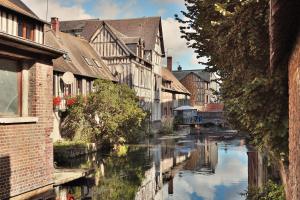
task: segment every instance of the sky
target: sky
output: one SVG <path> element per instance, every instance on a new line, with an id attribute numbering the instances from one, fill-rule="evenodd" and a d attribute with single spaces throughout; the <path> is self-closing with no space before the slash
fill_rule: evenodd
<path id="1" fill-rule="evenodd" d="M 51 17 L 57 17 L 61 20 L 65 20 L 88 19 L 92 18 L 107 19 L 117 19 L 141 17 L 156 16 L 162 16 L 162 21 L 165 47 L 168 56 L 173 56 L 173 69 L 177 69 L 178 65 L 181 65 L 183 69 L 197 69 L 204 68 L 199 63 L 193 50 L 187 47 L 185 39 L 181 38 L 181 34 L 179 30 L 179 24 L 174 17 L 175 14 L 180 14 L 180 11 L 185 9 L 184 0 L 49 0 L 48 17 L 48 22 Z M 42 19 L 46 20 L 47 0 L 22 0 L 28 6 Z"/>

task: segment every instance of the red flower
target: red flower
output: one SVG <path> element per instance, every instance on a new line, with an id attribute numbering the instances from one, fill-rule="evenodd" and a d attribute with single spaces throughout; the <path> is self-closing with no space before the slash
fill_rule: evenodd
<path id="1" fill-rule="evenodd" d="M 76 103 L 76 98 L 71 98 L 67 99 L 67 103 L 66 101 L 67 106 L 71 106 Z"/>
<path id="2" fill-rule="evenodd" d="M 59 106 L 61 102 L 61 98 L 58 96 L 59 97 L 54 97 L 53 100 L 53 105 L 55 106 Z"/>

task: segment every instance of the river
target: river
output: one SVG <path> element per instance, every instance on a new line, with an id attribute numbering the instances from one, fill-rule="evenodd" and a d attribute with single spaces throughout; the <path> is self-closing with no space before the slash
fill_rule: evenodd
<path id="1" fill-rule="evenodd" d="M 143 144 L 125 146 L 121 147 L 116 151 L 105 153 L 99 153 L 70 160 L 58 161 L 57 166 L 63 168 L 78 168 L 93 169 L 93 173 L 88 176 L 56 188 L 56 196 L 62 200 L 68 195 L 76 199 L 111 200 L 148 200 L 152 199 L 159 200 L 234 200 L 246 199 L 240 194 L 246 192 L 248 188 L 248 183 L 254 184 L 258 186 L 267 179 L 262 175 L 264 170 L 263 163 L 265 158 L 246 145 L 245 138 L 221 140 L 207 136 L 199 136 L 183 135 L 171 137 L 171 136 L 154 139 Z"/>

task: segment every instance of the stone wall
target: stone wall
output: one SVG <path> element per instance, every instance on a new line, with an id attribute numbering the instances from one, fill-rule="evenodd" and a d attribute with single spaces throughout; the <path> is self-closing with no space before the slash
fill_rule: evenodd
<path id="1" fill-rule="evenodd" d="M 53 118 L 52 114 L 53 110 L 52 99 L 52 92 L 53 70 L 52 66 L 39 63 L 34 63 L 29 69 L 29 80 L 28 87 L 29 91 L 28 96 L 28 113 L 29 117 L 37 117 L 38 122 L 34 122 L 22 123 L 18 122 L 7 124 L 4 123 L 0 124 L 0 176 L 0 199 L 5 199 L 13 196 L 16 199 L 27 199 L 31 195 L 37 195 L 33 192 L 38 190 L 38 191 L 42 192 L 52 187 L 53 181 L 53 146 L 50 137 L 53 127 Z"/>
<path id="2" fill-rule="evenodd" d="M 289 66 L 289 187 L 289 195 L 288 200 L 300 200 L 300 37 L 298 37 L 298 41 L 292 54 L 290 59 Z"/>

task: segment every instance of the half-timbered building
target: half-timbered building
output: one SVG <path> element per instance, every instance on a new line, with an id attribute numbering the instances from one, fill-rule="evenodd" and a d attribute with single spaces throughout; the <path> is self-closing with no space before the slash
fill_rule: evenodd
<path id="1" fill-rule="evenodd" d="M 85 96 L 93 91 L 93 83 L 95 79 L 99 79 L 108 80 L 114 82 L 118 81 L 117 77 L 113 76 L 113 75 L 95 49 L 85 39 L 65 33 L 59 31 L 59 22 L 58 18 L 51 18 L 51 28 L 46 25 L 45 42 L 46 44 L 64 50 L 65 52 L 63 56 L 57 59 L 53 60 L 53 68 L 54 72 L 53 79 L 53 100 L 58 104 L 54 106 L 54 130 L 51 137 L 54 141 L 62 139 L 60 128 L 61 119 L 60 118 L 59 111 L 64 111 L 73 98 L 79 95 Z M 69 80 L 65 80 L 68 75 L 70 75 Z"/>
<path id="2" fill-rule="evenodd" d="M 161 63 L 165 54 L 162 30 L 161 21 L 161 17 L 152 17 L 148 18 L 144 18 L 117 20 L 107 20 L 103 21 L 97 20 L 89 20 L 69 21 L 61 22 L 60 30 L 78 36 L 83 37 L 90 42 L 90 43 L 106 62 L 112 73 L 119 76 L 120 83 L 126 83 L 136 91 L 140 99 L 141 105 L 152 112 L 152 121 L 157 121 L 161 119 L 161 108 L 160 104 L 161 86 Z"/>

